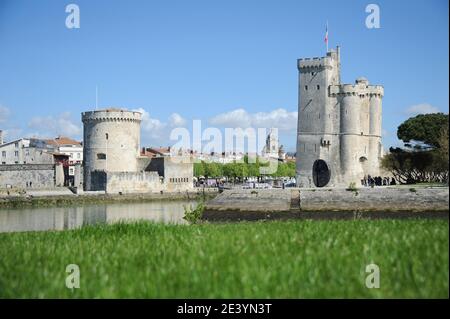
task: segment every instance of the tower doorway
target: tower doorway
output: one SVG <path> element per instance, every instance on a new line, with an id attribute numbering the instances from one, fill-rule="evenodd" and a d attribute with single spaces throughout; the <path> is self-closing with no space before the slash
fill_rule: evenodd
<path id="1" fill-rule="evenodd" d="M 313 180 L 316 187 L 323 187 L 327 185 L 329 183 L 331 175 L 327 163 L 323 160 L 319 159 L 314 162 L 313 167 Z"/>

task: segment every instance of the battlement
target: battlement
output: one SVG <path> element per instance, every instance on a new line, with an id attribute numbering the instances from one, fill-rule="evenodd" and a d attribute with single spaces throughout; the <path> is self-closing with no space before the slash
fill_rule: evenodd
<path id="1" fill-rule="evenodd" d="M 332 59 L 329 57 L 315 57 L 313 58 L 306 58 L 298 59 L 297 62 L 298 70 L 301 72 L 309 72 L 315 70 L 331 69 L 333 64 L 332 63 Z"/>
<path id="2" fill-rule="evenodd" d="M 140 112 L 134 111 L 130 111 L 122 109 L 116 108 L 108 108 L 108 109 L 92 111 L 84 112 L 82 114 L 82 123 L 89 122 L 93 122 L 91 121 L 99 122 L 106 121 L 104 122 L 118 121 L 135 122 L 140 123 L 142 115 Z"/>
<path id="3" fill-rule="evenodd" d="M 333 60 L 339 60 L 339 47 L 337 47 L 336 50 L 331 50 L 323 57 L 303 58 L 297 59 L 297 67 L 300 72 L 308 72 L 316 70 L 331 69 L 333 66 Z"/>
<path id="4" fill-rule="evenodd" d="M 333 97 L 340 96 L 358 96 L 362 98 L 365 97 L 380 97 L 380 98 L 384 96 L 384 88 L 379 85 L 365 85 L 369 82 L 357 82 L 357 84 L 349 84 L 331 85 L 329 88 L 329 95 Z"/>

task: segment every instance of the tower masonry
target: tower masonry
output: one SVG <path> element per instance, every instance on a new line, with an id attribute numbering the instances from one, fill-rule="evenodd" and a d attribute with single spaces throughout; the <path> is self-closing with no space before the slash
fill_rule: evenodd
<path id="1" fill-rule="evenodd" d="M 96 171 L 115 172 L 134 172 L 138 170 L 138 158 L 140 154 L 140 133 L 141 113 L 119 109 L 110 108 L 105 110 L 91 111 L 82 113 L 82 121 L 84 125 L 84 174 L 85 190 L 95 190 L 94 181 L 91 180 L 92 172 Z"/>
<path id="2" fill-rule="evenodd" d="M 107 108 L 102 110 L 83 112 L 81 116 L 84 128 L 84 138 L 83 147 L 84 151 L 83 186 L 84 191 L 103 191 L 109 194 L 142 193 L 181 192 L 193 190 L 193 164 L 190 158 L 168 156 L 152 157 L 145 156 L 145 153 L 141 153 L 140 142 L 140 126 L 143 115 L 139 112 L 115 108 Z M 81 184 L 81 172 L 79 171 L 77 186 Z"/>
<path id="3" fill-rule="evenodd" d="M 340 47 L 332 50 L 324 57 L 299 59 L 297 63 L 299 74 L 299 98 L 297 144 L 297 183 L 299 187 L 348 186 L 352 181 L 358 185 L 365 175 L 378 176 L 380 172 L 380 160 L 383 155 L 381 135 L 382 101 L 384 93 L 383 87 L 379 85 L 370 85 L 367 79 L 362 77 L 358 78 L 354 84 L 341 84 L 340 75 Z"/>

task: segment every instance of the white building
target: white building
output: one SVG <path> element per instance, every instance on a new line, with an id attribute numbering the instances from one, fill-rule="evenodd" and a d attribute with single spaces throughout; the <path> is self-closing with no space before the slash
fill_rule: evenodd
<path id="1" fill-rule="evenodd" d="M 53 154 L 44 148 L 39 147 L 35 142 L 37 140 L 31 139 L 23 138 L 0 144 L 0 164 L 4 165 L 19 164 L 54 164 Z"/>
<path id="2" fill-rule="evenodd" d="M 68 172 L 69 176 L 74 176 L 75 170 L 75 164 L 82 164 L 83 160 L 83 148 L 82 143 L 72 139 L 65 137 L 60 136 L 56 138 L 51 140 L 46 140 L 48 147 L 52 149 L 55 154 L 66 155 L 68 156 L 68 162 L 69 170 Z"/>

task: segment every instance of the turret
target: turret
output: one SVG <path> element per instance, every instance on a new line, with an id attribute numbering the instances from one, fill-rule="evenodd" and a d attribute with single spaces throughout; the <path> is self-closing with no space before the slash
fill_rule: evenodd
<path id="1" fill-rule="evenodd" d="M 119 109 L 109 109 L 86 112 L 82 113 L 82 120 L 84 127 L 84 139 L 83 146 L 85 186 L 85 190 L 95 190 L 99 189 L 98 181 L 91 179 L 92 172 L 96 171 L 113 172 L 133 172 L 137 171 L 137 159 L 139 155 L 140 143 L 140 133 L 141 113 Z"/>

